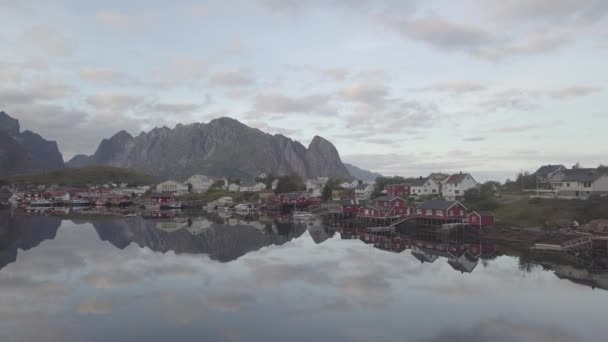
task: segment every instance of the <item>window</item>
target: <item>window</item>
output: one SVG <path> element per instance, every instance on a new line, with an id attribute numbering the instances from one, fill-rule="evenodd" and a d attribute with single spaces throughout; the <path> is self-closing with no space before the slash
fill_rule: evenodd
<path id="1" fill-rule="evenodd" d="M 461 192 L 459 190 L 455 190 L 455 194 L 459 194 Z"/>
<path id="2" fill-rule="evenodd" d="M 454 216 L 454 213 L 451 209 L 449 212 L 449 216 Z"/>
<path id="3" fill-rule="evenodd" d="M 438 216 L 443 216 L 443 210 L 438 210 L 436 211 L 437 215 Z"/>
<path id="4" fill-rule="evenodd" d="M 432 215 L 432 210 L 426 210 L 426 215 Z"/>
<path id="5" fill-rule="evenodd" d="M 422 209 L 417 209 L 417 213 L 418 215 L 422 215 L 423 212 Z"/>

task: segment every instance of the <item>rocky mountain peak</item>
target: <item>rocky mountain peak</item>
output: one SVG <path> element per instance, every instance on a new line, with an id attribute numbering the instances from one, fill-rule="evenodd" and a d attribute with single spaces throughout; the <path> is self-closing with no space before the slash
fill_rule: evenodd
<path id="1" fill-rule="evenodd" d="M 7 133 L 12 136 L 17 136 L 20 132 L 20 127 L 19 120 L 13 118 L 3 111 L 0 111 L 0 131 L 6 132 Z"/>

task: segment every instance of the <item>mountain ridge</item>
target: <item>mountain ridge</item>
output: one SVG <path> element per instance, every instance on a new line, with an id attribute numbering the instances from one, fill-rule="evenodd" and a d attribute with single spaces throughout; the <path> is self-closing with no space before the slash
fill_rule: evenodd
<path id="1" fill-rule="evenodd" d="M 307 148 L 297 141 L 280 134 L 270 134 L 248 126 L 233 118 L 223 117 L 204 123 L 178 124 L 173 129 L 166 127 L 158 127 L 134 136 L 123 130 L 106 139 L 102 140 L 94 154 L 89 156 L 78 155 L 65 164 L 69 167 L 80 167 L 92 165 L 105 165 L 131 168 L 165 179 L 173 178 L 184 179 L 196 173 L 202 173 L 211 176 L 226 176 L 252 179 L 262 173 L 277 175 L 297 174 L 304 178 L 323 176 L 342 178 L 352 178 L 334 145 L 320 136 L 315 136 Z"/>
<path id="2" fill-rule="evenodd" d="M 19 120 L 13 118 L 3 111 L 0 111 L 0 176 L 5 176 L 26 173 L 30 173 L 48 171 L 60 169 L 64 167 L 64 160 L 56 142 L 47 140 L 38 134 L 29 130 L 21 131 Z"/>

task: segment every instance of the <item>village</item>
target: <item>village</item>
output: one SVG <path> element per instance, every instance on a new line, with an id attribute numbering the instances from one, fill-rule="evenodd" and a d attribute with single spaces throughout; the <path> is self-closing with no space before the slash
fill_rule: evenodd
<path id="1" fill-rule="evenodd" d="M 54 185 L 12 187 L 4 186 L 1 191 L 0 202 L 31 209 L 61 207 L 75 207 L 141 208 L 151 211 L 187 209 L 212 210 L 225 212 L 232 211 L 251 213 L 259 210 L 289 212 L 296 219 L 309 219 L 319 216 L 338 216 L 344 219 L 353 219 L 366 225 L 384 227 L 410 222 L 431 227 L 445 227 L 465 225 L 482 230 L 492 229 L 500 221 L 491 210 L 466 202 L 468 194 L 489 184 L 495 187 L 495 182 L 479 184 L 471 173 L 459 172 L 454 174 L 432 173 L 428 176 L 408 179 L 397 177 L 367 182 L 356 180 L 338 180 L 327 177 L 319 177 L 297 182 L 288 177 L 277 177 L 264 173 L 257 176 L 254 181 L 208 176 L 196 174 L 183 181 L 168 180 L 154 185 L 139 185 L 107 183 L 82 187 L 65 187 Z M 569 169 L 562 165 L 543 165 L 533 174 L 521 175 L 515 186 L 521 185 L 521 196 L 532 198 L 585 199 L 595 195 L 604 196 L 608 195 L 608 173 L 603 169 L 573 168 Z M 500 195 L 495 191 L 492 196 Z"/>

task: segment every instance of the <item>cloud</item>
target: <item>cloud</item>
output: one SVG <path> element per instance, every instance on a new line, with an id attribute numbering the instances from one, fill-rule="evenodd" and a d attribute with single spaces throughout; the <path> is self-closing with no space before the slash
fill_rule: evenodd
<path id="1" fill-rule="evenodd" d="M 157 113 L 162 114 L 185 114 L 194 112 L 200 109 L 201 105 L 190 103 L 155 103 L 147 106 L 147 110 Z"/>
<path id="2" fill-rule="evenodd" d="M 542 91 L 534 89 L 508 89 L 492 94 L 479 102 L 478 106 L 483 113 L 490 113 L 502 110 L 513 110 L 530 111 L 539 107 L 539 101 L 543 95 Z"/>
<path id="3" fill-rule="evenodd" d="M 601 0 L 514 0 L 509 1 L 495 0 L 481 1 L 481 8 L 493 17 L 503 19 L 518 21 L 529 21 L 551 23 L 587 23 L 597 21 L 605 17 L 608 12 L 608 2 Z"/>
<path id="4" fill-rule="evenodd" d="M 225 294 L 210 295 L 207 299 L 208 305 L 212 308 L 216 310 L 227 312 L 238 312 L 255 303 L 255 297 L 248 293 L 223 293 Z"/>
<path id="5" fill-rule="evenodd" d="M 285 114 L 294 113 L 321 114 L 328 114 L 332 111 L 329 105 L 331 97 L 323 95 L 311 95 L 300 97 L 292 97 L 275 92 L 264 92 L 256 95 L 253 100 L 253 108 L 250 116 L 254 116 L 263 113 Z"/>
<path id="6" fill-rule="evenodd" d="M 468 330 L 450 330 L 444 331 L 436 336 L 422 340 L 426 342 L 461 342 L 487 341 L 491 340 L 498 341 L 514 341 L 563 342 L 570 342 L 580 340 L 570 333 L 557 326 L 547 326 L 529 322 L 523 323 L 516 322 L 502 318 L 494 318 L 477 322 L 475 325 Z"/>
<path id="7" fill-rule="evenodd" d="M 578 97 L 583 97 L 599 91 L 601 89 L 597 87 L 587 86 L 573 86 L 552 90 L 548 94 L 551 98 L 561 100 L 569 100 Z"/>
<path id="8" fill-rule="evenodd" d="M 112 313 L 112 303 L 108 302 L 101 301 L 94 298 L 90 298 L 78 304 L 77 310 L 80 314 L 91 315 L 103 315 Z"/>
<path id="9" fill-rule="evenodd" d="M 366 83 L 362 82 L 360 83 L 352 84 L 345 87 L 340 94 L 345 101 L 356 102 L 362 103 L 373 106 L 376 108 L 383 108 L 386 106 L 386 102 L 389 91 L 387 85 L 376 83 Z"/>
<path id="10" fill-rule="evenodd" d="M 243 70 L 226 70 L 224 71 L 218 71 L 214 72 L 210 75 L 209 80 L 210 84 L 215 86 L 234 87 L 244 87 L 253 84 L 254 80 L 247 71 Z"/>
<path id="11" fill-rule="evenodd" d="M 96 272 L 86 275 L 83 279 L 88 286 L 98 289 L 112 289 L 132 287 L 143 279 L 139 276 L 121 269 L 114 269 L 108 272 Z"/>
<path id="12" fill-rule="evenodd" d="M 34 104 L 43 101 L 49 101 L 67 97 L 74 89 L 66 83 L 54 81 L 37 81 L 29 83 L 25 86 L 20 88 L 0 88 L 0 100 L 5 106 Z"/>
<path id="13" fill-rule="evenodd" d="M 468 142 L 481 142 L 486 140 L 488 138 L 481 136 L 476 136 L 474 137 L 464 138 L 463 141 Z"/>
<path id="14" fill-rule="evenodd" d="M 23 34 L 23 38 L 46 52 L 52 56 L 68 56 L 73 54 L 76 50 L 75 41 L 66 37 L 64 34 L 54 27 L 38 25 L 31 28 Z"/>
<path id="15" fill-rule="evenodd" d="M 431 91 L 443 93 L 458 94 L 456 95 L 468 93 L 479 92 L 487 90 L 488 86 L 482 83 L 473 81 L 450 81 L 448 82 L 444 82 L 436 83 L 426 87 L 422 88 L 414 89 L 420 91 Z"/>
<path id="16" fill-rule="evenodd" d="M 312 11 L 320 11 L 325 12 L 334 10 L 343 13 L 347 11 L 357 13 L 395 13 L 404 14 L 409 13 L 415 9 L 416 1 L 410 0 L 337 0 L 333 1 L 317 0 L 299 1 L 301 0 L 256 0 L 257 4 L 262 8 L 279 15 L 300 15 Z"/>
<path id="17" fill-rule="evenodd" d="M 173 58 L 163 72 L 161 72 L 162 84 L 166 86 L 174 86 L 186 82 L 193 82 L 195 83 L 201 79 L 203 75 L 205 75 L 211 62 L 210 60 L 184 56 Z"/>
<path id="18" fill-rule="evenodd" d="M 101 11 L 96 13 L 96 20 L 104 25 L 115 28 L 126 29 L 132 29 L 140 27 L 144 25 L 150 24 L 153 20 L 152 16 L 137 15 L 133 15 L 127 14 L 117 11 Z"/>
<path id="19" fill-rule="evenodd" d="M 80 78 L 91 83 L 102 84 L 121 85 L 134 83 L 134 81 L 131 77 L 124 73 L 107 68 L 82 68 L 79 73 Z"/>
<path id="20" fill-rule="evenodd" d="M 539 129 L 544 127 L 544 125 L 540 124 L 523 124 L 521 125 L 507 126 L 494 129 L 493 131 L 495 132 L 502 133 L 520 133 L 525 131 Z"/>
<path id="21" fill-rule="evenodd" d="M 131 95 L 127 94 L 115 93 L 105 92 L 107 93 L 101 93 L 94 95 L 88 96 L 86 99 L 87 104 L 88 104 L 97 110 L 122 112 L 139 105 L 143 103 L 144 98 L 140 96 Z"/>
<path id="22" fill-rule="evenodd" d="M 424 42 L 437 48 L 450 51 L 459 50 L 473 51 L 489 44 L 494 44 L 501 41 L 497 36 L 479 27 L 462 23 L 452 21 L 438 17 L 433 17 L 417 18 L 405 20 L 388 17 L 380 19 L 383 24 L 406 38 L 412 39 Z"/>
<path id="23" fill-rule="evenodd" d="M 553 32 L 540 34 L 538 35 L 532 34 L 522 41 L 511 42 L 501 45 L 487 46 L 483 46 L 473 52 L 477 57 L 492 60 L 498 60 L 519 55 L 525 55 L 542 53 L 559 48 L 569 42 L 572 38 L 573 32 L 561 31 L 563 32 Z"/>

